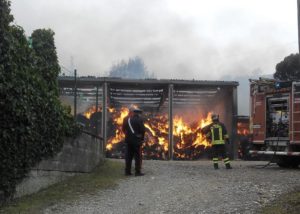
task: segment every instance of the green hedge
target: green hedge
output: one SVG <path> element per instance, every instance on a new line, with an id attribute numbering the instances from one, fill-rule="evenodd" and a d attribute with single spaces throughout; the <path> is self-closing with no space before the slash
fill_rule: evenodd
<path id="1" fill-rule="evenodd" d="M 0 0 L 0 192 L 7 199 L 12 198 L 16 184 L 22 180 L 26 175 L 30 168 L 46 157 L 51 157 L 61 149 L 65 136 L 71 136 L 74 130 L 73 119 L 70 114 L 70 110 L 62 106 L 58 97 L 57 77 L 60 72 L 54 42 L 54 31 L 42 29 L 33 32 L 32 37 L 32 49 L 28 44 L 27 39 L 21 27 L 12 25 L 13 18 L 10 14 L 10 2 L 6 0 Z"/>

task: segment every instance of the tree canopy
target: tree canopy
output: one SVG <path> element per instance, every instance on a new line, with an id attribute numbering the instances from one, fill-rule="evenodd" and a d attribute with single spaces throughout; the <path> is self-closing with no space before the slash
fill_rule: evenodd
<path id="1" fill-rule="evenodd" d="M 32 49 L 29 45 L 23 29 L 19 26 L 12 25 L 13 17 L 10 13 L 10 1 L 6 0 L 0 0 L 0 122 L 0 195 L 3 194 L 5 198 L 9 198 L 13 195 L 16 184 L 23 179 L 29 169 L 44 158 L 55 155 L 61 149 L 65 136 L 72 134 L 73 121 L 68 109 L 62 106 L 58 97 L 58 89 L 56 83 L 59 70 L 58 62 L 54 42 L 54 31 L 42 29 L 33 32 L 32 36 L 33 40 L 33 44 Z"/>
<path id="2" fill-rule="evenodd" d="M 136 79 L 153 78 L 154 75 L 152 74 L 150 75 L 143 61 L 140 57 L 136 57 L 134 58 L 129 58 L 128 62 L 127 62 L 123 60 L 117 64 L 113 65 L 110 69 L 109 74 L 110 77 L 116 77 L 129 78 Z"/>
<path id="3" fill-rule="evenodd" d="M 38 29 L 34 31 L 33 32 L 31 36 L 32 43 L 32 47 L 35 53 L 36 58 L 35 65 L 37 69 L 37 70 L 46 82 L 47 82 L 48 86 L 48 90 L 58 94 L 57 76 L 59 75 L 60 71 L 60 65 L 59 67 L 58 59 L 54 42 L 54 35 L 55 33 L 50 29 Z"/>
<path id="4" fill-rule="evenodd" d="M 292 54 L 284 58 L 284 60 L 280 62 L 276 65 L 276 71 L 274 74 L 274 78 L 280 80 L 300 80 L 300 60 L 298 52 L 297 54 Z"/>

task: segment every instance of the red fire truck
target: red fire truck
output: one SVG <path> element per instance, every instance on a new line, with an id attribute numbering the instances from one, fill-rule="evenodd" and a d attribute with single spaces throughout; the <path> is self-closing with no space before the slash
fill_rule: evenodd
<path id="1" fill-rule="evenodd" d="M 300 82 L 286 81 L 278 81 L 271 79 L 260 79 L 256 80 L 250 80 L 250 132 L 252 139 L 250 154 L 261 156 L 269 156 L 271 161 L 276 163 L 281 167 L 297 167 L 300 163 Z"/>

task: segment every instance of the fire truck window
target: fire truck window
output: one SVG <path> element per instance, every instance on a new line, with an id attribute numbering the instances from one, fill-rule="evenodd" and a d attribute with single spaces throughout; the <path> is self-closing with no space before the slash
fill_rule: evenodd
<path id="1" fill-rule="evenodd" d="M 289 127 L 289 104 L 288 99 L 287 97 L 283 97 L 277 98 L 272 97 L 267 99 L 267 113 L 266 132 L 267 130 L 266 136 L 269 137 L 288 137 Z"/>

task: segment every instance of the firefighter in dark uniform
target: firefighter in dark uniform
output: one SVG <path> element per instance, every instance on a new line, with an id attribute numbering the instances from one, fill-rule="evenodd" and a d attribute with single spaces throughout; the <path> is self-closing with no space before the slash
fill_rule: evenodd
<path id="1" fill-rule="evenodd" d="M 145 175 L 141 172 L 142 156 L 142 146 L 144 139 L 145 132 L 145 128 L 143 120 L 140 116 L 142 112 L 139 108 L 135 106 L 131 106 L 129 109 L 129 115 L 124 118 L 122 128 L 123 133 L 124 131 L 125 137 L 126 150 L 125 153 L 125 175 L 131 175 L 131 168 L 133 157 L 135 160 L 135 176 L 140 176 Z"/>
<path id="2" fill-rule="evenodd" d="M 226 169 L 232 169 L 231 165 L 230 164 L 230 160 L 227 155 L 226 151 L 225 142 L 229 144 L 229 137 L 227 133 L 227 131 L 223 123 L 219 122 L 219 115 L 215 114 L 212 114 L 211 118 L 213 122 L 209 125 L 203 128 L 202 131 L 206 136 L 207 139 L 211 142 L 212 146 L 212 151 L 214 168 L 218 170 L 218 161 L 220 156 L 222 157 L 226 167 Z"/>

